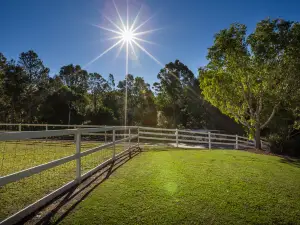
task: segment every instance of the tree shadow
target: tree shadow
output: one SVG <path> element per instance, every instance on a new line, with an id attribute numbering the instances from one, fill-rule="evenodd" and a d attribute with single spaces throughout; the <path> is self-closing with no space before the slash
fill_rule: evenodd
<path id="1" fill-rule="evenodd" d="M 300 159 L 298 159 L 287 157 L 283 157 L 285 158 L 281 158 L 280 161 L 282 163 L 288 164 L 294 166 L 298 168 L 300 168 Z"/>
<path id="2" fill-rule="evenodd" d="M 29 216 L 19 223 L 17 224 L 34 224 L 38 225 L 53 224 L 57 224 L 63 220 L 75 207 L 87 197 L 88 197 L 90 193 L 106 180 L 119 168 L 127 162 L 133 158 L 141 153 L 141 148 L 137 148 L 132 151 L 125 154 L 121 156 L 114 162 L 108 165 L 104 168 L 85 180 L 79 185 L 69 190 L 60 196 L 56 198 L 37 212 Z"/>

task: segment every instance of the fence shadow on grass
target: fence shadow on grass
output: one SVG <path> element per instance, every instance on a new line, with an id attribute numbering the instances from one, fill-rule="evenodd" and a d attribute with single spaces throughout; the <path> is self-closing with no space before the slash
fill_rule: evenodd
<path id="1" fill-rule="evenodd" d="M 85 180 L 80 185 L 73 188 L 69 190 L 61 196 L 55 199 L 49 204 L 37 213 L 28 217 L 24 220 L 18 224 L 34 224 L 38 225 L 53 224 L 57 224 L 63 220 L 68 214 L 74 210 L 77 205 L 87 197 L 88 197 L 91 192 L 106 180 L 119 168 L 127 162 L 133 158 L 141 153 L 141 148 L 137 148 L 131 152 L 127 152 L 124 156 L 122 156 L 115 161 Z"/>
<path id="2" fill-rule="evenodd" d="M 287 164 L 300 168 L 300 159 L 297 159 L 286 157 L 282 158 L 281 157 L 280 162 L 283 163 Z"/>

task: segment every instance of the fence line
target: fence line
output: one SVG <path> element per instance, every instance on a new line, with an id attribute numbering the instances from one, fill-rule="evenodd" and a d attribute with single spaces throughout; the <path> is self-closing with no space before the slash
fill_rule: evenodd
<path id="1" fill-rule="evenodd" d="M 74 160 L 76 169 L 73 180 L 65 184 L 54 191 L 2 221 L 0 224 L 12 224 L 18 222 L 70 188 L 73 187 L 99 170 L 116 160 L 127 152 L 131 152 L 133 148 L 138 147 L 142 139 L 143 140 L 172 143 L 179 147 L 183 144 L 203 144 L 210 149 L 216 146 L 228 146 L 234 149 L 255 148 L 255 142 L 246 138 L 236 135 L 222 134 L 210 132 L 202 132 L 186 130 L 143 127 L 132 126 L 128 127 L 121 126 L 117 127 L 101 126 L 83 125 L 71 125 L 77 129 L 48 130 L 49 126 L 58 127 L 71 127 L 68 125 L 31 124 L 0 124 L 0 126 L 18 126 L 18 130 L 22 130 L 22 126 L 37 126 L 45 128 L 45 130 L 39 131 L 28 131 L 6 132 L 0 133 L 0 141 L 14 141 L 37 139 L 53 137 L 57 137 L 65 135 L 70 135 L 74 136 L 75 144 L 75 150 L 72 155 L 64 157 L 42 164 L 8 174 L 0 177 L 0 188 L 8 184 L 19 181 L 23 179 L 70 162 Z M 110 147 L 114 147 L 112 153 L 108 159 L 92 168 L 86 172 L 82 174 L 82 163 L 81 159 L 84 157 Z M 89 135 L 92 136 L 105 136 L 105 143 L 95 147 L 82 151 L 82 138 Z M 128 142 L 128 148 L 124 147 L 123 151 L 116 153 L 116 145 L 122 142 Z M 267 142 L 262 140 L 262 148 L 267 149 L 269 145 Z M 111 141 L 107 142 L 107 137 L 112 137 Z M 132 140 L 137 140 L 136 144 L 132 143 Z M 116 137 L 123 137 L 117 141 Z M 117 131 L 122 133 L 116 133 Z"/>
<path id="2" fill-rule="evenodd" d="M 244 148 L 255 148 L 255 141 L 250 140 L 246 137 L 236 135 L 228 134 L 222 134 L 218 132 L 217 133 L 209 131 L 208 132 L 187 130 L 170 129 L 164 128 L 142 127 L 143 126 L 139 127 L 140 131 L 137 133 L 144 135 L 165 136 L 165 138 L 161 137 L 154 137 L 142 136 L 141 139 L 149 140 L 166 141 L 174 141 L 170 138 L 166 138 L 167 136 L 176 138 L 176 146 L 178 146 L 179 137 L 192 138 L 191 136 L 179 133 L 189 133 L 195 135 L 204 135 L 202 138 L 207 140 L 207 142 L 200 141 L 201 144 L 205 143 L 209 145 L 214 144 L 221 145 L 221 142 L 214 142 L 213 140 L 229 141 L 230 136 L 232 139 L 232 144 L 237 150 L 240 142 Z M 17 126 L 19 131 L 23 131 L 27 127 L 42 127 L 45 131 L 49 131 L 49 127 L 59 128 L 58 127 L 66 128 L 70 128 L 77 129 L 75 128 L 88 129 L 97 129 L 101 128 L 103 133 L 95 134 L 90 130 L 88 135 L 93 136 L 103 136 L 106 143 L 108 138 L 113 136 L 112 134 L 108 134 L 107 131 L 111 130 L 113 126 L 99 125 L 82 125 L 48 124 L 26 124 L 16 123 L 12 124 L 8 123 L 0 123 L 0 128 L 1 126 L 8 127 Z M 127 130 L 136 128 L 137 130 L 138 126 L 118 126 L 113 128 L 117 130 Z M 269 149 L 270 144 L 262 138 L 261 140 L 261 145 L 264 150 Z M 115 134 L 116 137 L 124 136 L 125 137 L 129 135 L 125 133 L 126 134 Z M 184 139 L 180 139 L 181 142 L 187 142 L 191 143 L 193 142 Z M 220 136 L 226 137 L 222 140 Z M 156 133 L 155 131 L 159 131 L 161 133 Z M 0 141 L 3 139 L 0 135 Z M 229 145 L 226 142 L 225 145 Z M 71 131 L 66 131 L 67 133 Z M 54 136 L 53 134 L 49 136 Z M 192 143 L 197 143 L 196 141 Z M 84 132 L 81 134 L 84 135 Z M 41 135 L 45 134 L 40 133 Z"/>
<path id="3" fill-rule="evenodd" d="M 76 173 L 73 180 L 35 202 L 0 222 L 0 224 L 13 224 L 19 222 L 25 217 L 44 205 L 62 193 L 80 182 L 107 165 L 111 163 L 127 152 L 138 146 L 138 143 L 130 145 L 131 141 L 138 138 L 138 134 L 132 134 L 131 131 L 137 131 L 137 128 L 125 127 L 127 128 L 119 127 L 101 127 L 99 128 L 89 128 L 61 130 L 34 131 L 14 132 L 6 132 L 0 133 L 0 141 L 16 141 L 40 138 L 45 138 L 66 135 L 74 135 L 76 148 L 73 155 L 68 156 L 26 169 L 0 177 L 0 187 L 4 187 L 4 186 L 14 182 L 19 181 L 27 177 L 30 177 L 34 175 L 58 166 L 65 164 L 74 160 L 76 161 Z M 113 141 L 87 150 L 82 152 L 81 149 L 81 144 L 82 134 L 88 135 L 90 131 L 94 134 L 101 131 L 113 131 Z M 109 159 L 92 169 L 81 175 L 81 159 L 86 156 L 102 150 L 109 147 L 113 147 L 113 153 Z M 130 146 L 117 154 L 115 150 L 118 143 L 126 142 L 127 140 Z M 130 132 L 123 138 L 116 141 L 116 131 L 125 131 L 127 130 Z"/>

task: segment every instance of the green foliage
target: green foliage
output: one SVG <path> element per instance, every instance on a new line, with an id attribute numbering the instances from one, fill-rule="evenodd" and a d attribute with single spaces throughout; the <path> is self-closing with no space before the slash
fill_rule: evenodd
<path id="1" fill-rule="evenodd" d="M 199 82 L 189 68 L 178 60 L 169 63 L 158 74 L 159 82 L 154 84 L 156 95 L 152 90 L 150 85 L 140 76 L 127 75 L 125 80 L 120 80 L 116 86 L 113 74 L 109 74 L 107 78 L 98 73 L 92 73 L 82 69 L 80 65 L 71 64 L 62 66 L 58 74 L 50 77 L 49 70 L 35 52 L 31 50 L 20 54 L 18 62 L 9 61 L 0 53 L 0 122 L 13 123 L 47 123 L 72 124 L 125 125 L 125 107 L 127 103 L 127 125 L 161 126 L 166 127 L 191 128 L 200 129 L 198 128 L 221 129 L 212 125 L 214 120 L 220 122 L 216 118 L 220 113 L 218 112 L 209 117 L 206 109 L 212 106 L 203 100 L 199 86 Z M 225 126 L 229 128 L 232 124 Z"/>
<path id="2" fill-rule="evenodd" d="M 246 26 L 241 24 L 234 24 L 216 34 L 214 44 L 209 50 L 207 57 L 209 61 L 207 66 L 199 69 L 199 76 L 201 89 L 206 100 L 221 110 L 221 112 L 233 118 L 238 122 L 244 125 L 248 132 L 251 136 L 255 135 L 256 139 L 257 147 L 260 148 L 260 130 L 264 129 L 270 122 L 279 108 L 286 104 L 290 104 L 298 98 L 300 86 L 299 80 L 300 74 L 300 59 L 299 55 L 300 47 L 299 41 L 300 37 L 300 24 L 279 19 L 273 20 L 267 19 L 258 23 L 254 32 L 247 36 L 246 33 Z"/>
<path id="3" fill-rule="evenodd" d="M 178 60 L 171 62 L 162 69 L 158 75 L 159 82 L 154 84 L 155 90 L 157 94 L 156 102 L 158 110 L 160 111 L 159 118 L 159 125 L 165 127 L 170 127 L 174 128 L 178 126 L 188 128 L 197 128 L 205 126 L 205 110 L 202 106 L 203 101 L 200 95 L 199 83 L 187 66 L 182 63 Z"/>

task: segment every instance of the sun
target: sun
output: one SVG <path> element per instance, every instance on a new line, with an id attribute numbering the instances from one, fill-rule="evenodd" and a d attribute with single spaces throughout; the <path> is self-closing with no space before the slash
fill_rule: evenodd
<path id="1" fill-rule="evenodd" d="M 134 38 L 134 33 L 133 32 L 129 30 L 125 30 L 124 32 L 123 30 L 122 36 L 121 34 L 123 41 L 127 42 L 131 42 Z"/>
<path id="2" fill-rule="evenodd" d="M 137 59 L 136 50 L 139 49 L 161 66 L 165 66 L 155 58 L 151 53 L 147 51 L 143 45 L 143 43 L 154 44 L 156 43 L 150 41 L 143 38 L 144 35 L 154 32 L 161 29 L 142 30 L 143 26 L 150 21 L 152 17 L 150 17 L 138 25 L 138 22 L 142 7 L 141 7 L 139 11 L 136 15 L 134 21 L 130 24 L 129 19 L 128 4 L 127 7 L 127 18 L 123 19 L 114 1 L 113 2 L 119 21 L 119 23 L 115 22 L 107 16 L 103 16 L 108 20 L 112 26 L 112 28 L 108 27 L 104 27 L 99 25 L 94 25 L 94 26 L 103 30 L 110 32 L 115 35 L 106 40 L 115 40 L 115 43 L 99 55 L 84 66 L 84 69 L 96 61 L 110 51 L 118 46 L 119 48 L 118 55 L 124 48 L 126 52 L 126 69 L 128 66 L 128 62 L 129 52 L 132 52 L 134 54 L 134 58 Z M 126 75 L 128 73 L 127 68 L 126 70 Z"/>

